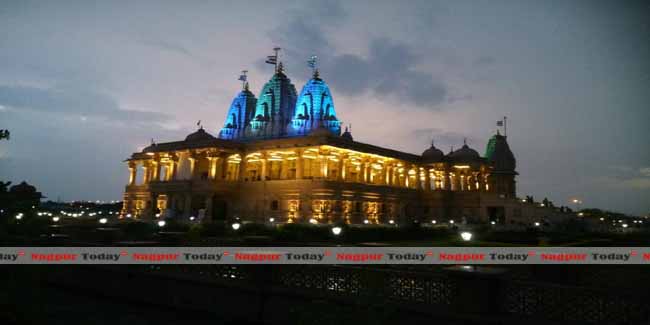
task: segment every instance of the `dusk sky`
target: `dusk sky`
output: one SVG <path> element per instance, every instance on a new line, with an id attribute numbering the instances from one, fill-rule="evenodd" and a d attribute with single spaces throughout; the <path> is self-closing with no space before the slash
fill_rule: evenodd
<path id="1" fill-rule="evenodd" d="M 257 96 L 274 69 L 262 62 L 275 45 L 283 48 L 281 59 L 298 92 L 311 73 L 305 62 L 311 54 L 319 56 L 321 77 L 330 85 L 339 120 L 352 126 L 354 140 L 419 154 L 428 147 L 432 139 L 445 152 L 461 146 L 466 136 L 468 145 L 483 154 L 488 139 L 496 130 L 496 120 L 508 116 L 508 140 L 518 162 L 518 196 L 533 195 L 537 201 L 547 197 L 557 205 L 569 205 L 572 197 L 582 198 L 584 207 L 596 207 L 641 215 L 650 213 L 650 4 L 646 1 L 270 1 L 0 1 L 0 129 L 11 129 L 11 140 L 0 142 L 0 180 L 31 183 L 52 200 L 120 200 L 129 176 L 124 159 L 150 143 L 180 140 L 195 130 L 198 119 L 210 133 L 217 135 L 232 99 L 242 87 L 237 79 L 241 70 L 248 70 L 251 89 Z"/>

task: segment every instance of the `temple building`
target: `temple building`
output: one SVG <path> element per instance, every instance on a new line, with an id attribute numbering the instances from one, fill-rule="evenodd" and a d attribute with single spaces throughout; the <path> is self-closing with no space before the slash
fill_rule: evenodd
<path id="1" fill-rule="evenodd" d="M 461 148 L 445 154 L 433 144 L 420 155 L 403 152 L 355 141 L 348 129 L 342 132 L 329 87 L 316 70 L 299 94 L 280 64 L 271 79 L 264 85 L 257 99 L 245 82 L 241 92 L 236 95 L 228 111 L 223 127 L 215 137 L 201 127 L 181 141 L 153 144 L 136 153 L 126 160 L 130 171 L 121 217 L 148 219 L 171 218 L 206 222 L 238 218 L 262 222 L 288 222 L 376 224 L 461 220 L 472 222 L 511 222 L 532 215 L 516 196 L 516 161 L 505 136 L 497 133 L 490 139 L 484 157 L 464 143 Z"/>

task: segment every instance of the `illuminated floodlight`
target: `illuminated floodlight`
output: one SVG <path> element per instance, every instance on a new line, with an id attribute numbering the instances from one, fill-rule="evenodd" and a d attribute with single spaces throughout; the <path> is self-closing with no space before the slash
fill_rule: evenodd
<path id="1" fill-rule="evenodd" d="M 601 216 L 600 221 L 604 221 L 604 217 L 603 219 Z"/>
<path id="2" fill-rule="evenodd" d="M 395 223 L 393 219 L 390 219 L 389 222 L 389 224 L 394 224 Z"/>
<path id="3" fill-rule="evenodd" d="M 157 222 L 157 225 L 160 227 L 164 227 L 166 224 L 167 223 L 163 220 L 161 220 Z"/>
<path id="4" fill-rule="evenodd" d="M 57 216 L 56 216 L 52 218 L 53 223 L 54 222 L 57 222 L 61 219 Z"/>
<path id="5" fill-rule="evenodd" d="M 462 239 L 465 241 L 470 241 L 472 238 L 473 234 L 469 232 L 463 232 L 460 234 Z"/>
<path id="6" fill-rule="evenodd" d="M 539 228 L 540 224 L 539 222 L 535 222 L 534 224 L 537 228 L 538 226 Z"/>
<path id="7" fill-rule="evenodd" d="M 21 220 L 23 217 L 23 213 L 20 213 L 15 216 L 16 220 Z"/>
<path id="8" fill-rule="evenodd" d="M 490 224 L 492 225 L 496 225 L 496 222 L 495 221 L 491 221 Z"/>
<path id="9" fill-rule="evenodd" d="M 316 219 L 312 218 L 310 220 L 309 218 L 309 223 L 314 224 L 318 224 L 318 221 Z"/>
<path id="10" fill-rule="evenodd" d="M 275 220 L 272 216 L 270 219 L 269 217 L 269 222 L 273 223 L 274 221 L 275 223 Z"/>
<path id="11" fill-rule="evenodd" d="M 432 225 L 433 224 L 437 224 L 437 221 L 435 220 L 431 220 Z"/>
<path id="12" fill-rule="evenodd" d="M 196 218 L 193 216 L 192 215 L 189 219 L 190 221 L 194 221 Z"/>
<path id="13" fill-rule="evenodd" d="M 240 229 L 241 225 L 242 224 L 235 222 L 237 223 L 233 223 L 231 226 L 233 230 L 237 230 Z"/>
<path id="14" fill-rule="evenodd" d="M 627 228 L 628 226 L 628 224 L 622 224 L 623 229 L 624 228 Z"/>
<path id="15" fill-rule="evenodd" d="M 131 218 L 132 216 L 130 213 L 126 215 L 127 218 Z"/>
<path id="16" fill-rule="evenodd" d="M 364 222 L 364 224 L 369 224 L 369 220 L 366 219 L 362 222 Z"/>
<path id="17" fill-rule="evenodd" d="M 452 219 L 450 220 L 449 221 L 450 224 L 454 224 L 456 222 Z"/>
<path id="18" fill-rule="evenodd" d="M 107 218 L 101 218 L 100 220 L 99 218 L 99 223 L 102 224 L 106 224 L 108 222 Z"/>
<path id="19" fill-rule="evenodd" d="M 337 236 L 341 234 L 342 230 L 342 228 L 340 227 L 333 227 L 331 230 L 333 234 Z"/>

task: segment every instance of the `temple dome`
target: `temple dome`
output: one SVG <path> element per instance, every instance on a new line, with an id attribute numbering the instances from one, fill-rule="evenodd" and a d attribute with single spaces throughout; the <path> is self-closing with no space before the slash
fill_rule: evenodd
<path id="1" fill-rule="evenodd" d="M 471 162 L 476 161 L 481 159 L 481 158 L 477 151 L 471 148 L 465 143 L 460 149 L 449 153 L 448 156 L 452 161 L 457 162 Z"/>
<path id="2" fill-rule="evenodd" d="M 329 88 L 326 82 L 321 79 L 316 69 L 312 78 L 303 87 L 297 100 L 295 107 L 295 113 L 293 117 L 290 133 L 293 135 L 300 135 L 309 134 L 310 130 L 314 130 L 322 127 L 328 130 L 333 135 L 340 135 L 340 123 L 337 118 L 332 96 Z"/>
<path id="3" fill-rule="evenodd" d="M 513 153 L 510 149 L 505 136 L 500 135 L 497 130 L 497 134 L 491 137 L 487 144 L 485 156 L 489 163 L 494 167 L 494 171 L 499 172 L 514 172 L 516 168 L 516 160 Z"/>
<path id="4" fill-rule="evenodd" d="M 295 112 L 295 107 L 297 95 L 297 91 L 289 78 L 285 75 L 281 63 L 273 76 L 264 86 L 257 100 L 255 108 L 255 112 L 251 118 L 249 127 L 246 132 L 246 137 L 261 138 L 274 138 L 286 136 L 288 126 Z"/>
<path id="5" fill-rule="evenodd" d="M 424 161 L 431 162 L 435 162 L 442 161 L 444 158 L 444 153 L 439 149 L 434 146 L 433 142 L 432 141 L 431 147 L 425 150 L 422 154 L 422 158 Z"/>
<path id="6" fill-rule="evenodd" d="M 254 95 L 249 89 L 248 83 L 245 83 L 243 89 L 233 100 L 229 109 L 224 125 L 219 134 L 219 138 L 226 139 L 236 139 L 244 136 L 244 132 L 246 127 L 254 117 L 257 100 Z"/>
<path id="7" fill-rule="evenodd" d="M 190 134 L 186 137 L 185 141 L 190 142 L 202 141 L 209 140 L 215 140 L 216 138 L 210 134 L 208 133 L 201 127 L 196 131 L 195 132 Z"/>

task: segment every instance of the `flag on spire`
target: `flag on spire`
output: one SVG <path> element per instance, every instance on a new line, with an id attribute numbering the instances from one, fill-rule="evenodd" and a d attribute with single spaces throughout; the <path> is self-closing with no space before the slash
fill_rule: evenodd
<path id="1" fill-rule="evenodd" d="M 246 70 L 242 70 L 242 74 L 239 76 L 238 80 L 244 82 L 248 81 L 247 80 L 247 75 L 246 75 L 248 71 Z"/>
<path id="2" fill-rule="evenodd" d="M 309 67 L 313 69 L 317 68 L 316 67 L 317 61 L 317 56 L 313 55 L 312 55 L 307 62 Z"/>
<path id="3" fill-rule="evenodd" d="M 277 55 L 270 55 L 272 56 L 267 56 L 265 63 L 275 65 L 277 64 Z"/>

